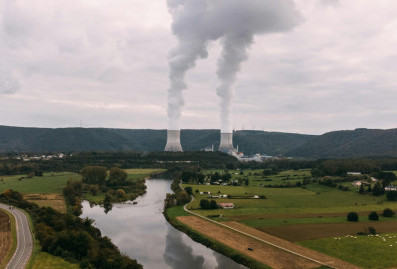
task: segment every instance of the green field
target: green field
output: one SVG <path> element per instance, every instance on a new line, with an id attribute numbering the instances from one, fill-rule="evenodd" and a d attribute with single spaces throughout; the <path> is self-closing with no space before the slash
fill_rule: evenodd
<path id="1" fill-rule="evenodd" d="M 361 236 L 357 235 L 346 237 L 347 236 L 340 237 L 324 238 L 315 240 L 311 240 L 299 242 L 300 245 L 313 249 L 355 264 L 364 268 L 388 268 L 397 266 L 397 233 L 392 234 L 382 234 L 378 236 Z"/>
<path id="2" fill-rule="evenodd" d="M 41 178 L 36 176 L 28 179 L 27 175 L 4 176 L 0 176 L 0 193 L 8 189 L 12 189 L 19 192 L 24 193 L 62 193 L 62 189 L 66 184 L 68 180 L 72 179 L 77 180 L 81 178 L 78 174 L 69 172 L 55 172 L 53 173 L 45 173 Z M 22 179 L 20 178 L 25 177 Z"/>
<path id="3" fill-rule="evenodd" d="M 238 221 L 244 224 L 255 228 L 267 226 L 279 226 L 297 224 L 312 224 L 335 223 L 348 223 L 346 216 L 340 217 L 325 217 L 291 218 L 263 218 L 243 220 Z M 380 217 L 378 222 L 387 221 L 393 221 L 397 220 L 397 217 L 390 218 L 386 218 Z M 358 220 L 362 223 L 374 222 L 373 221 L 369 221 L 367 216 L 363 216 Z"/>
<path id="4" fill-rule="evenodd" d="M 219 202 L 233 202 L 236 208 L 229 210 L 224 210 L 220 209 L 214 210 L 197 210 L 198 213 L 205 215 L 211 214 L 236 215 L 269 214 L 279 214 L 284 213 L 288 214 L 305 213 L 330 213 L 356 211 L 380 211 L 388 207 L 393 209 L 397 209 L 397 203 L 386 200 L 385 196 L 362 195 L 351 191 L 344 191 L 318 184 L 310 184 L 305 186 L 305 188 L 269 188 L 237 186 L 199 185 L 184 185 L 182 187 L 191 186 L 196 200 L 188 206 L 193 209 L 199 209 L 199 203 L 200 199 L 207 199 L 208 194 L 196 194 L 196 189 L 202 192 L 211 192 L 211 195 L 225 194 L 230 195 L 252 196 L 255 195 L 265 195 L 267 199 L 226 199 L 228 198 L 216 199 Z"/>
<path id="5" fill-rule="evenodd" d="M 294 185 L 298 182 L 302 182 L 304 178 L 311 177 L 310 169 L 291 170 L 283 171 L 275 175 L 263 176 L 263 169 L 254 169 L 250 170 L 231 170 L 227 171 L 232 175 L 232 180 L 238 180 L 241 182 L 245 179 L 249 179 L 249 186 L 256 187 L 254 186 L 271 185 L 281 185 L 290 184 Z M 222 174 L 226 171 L 220 170 L 205 170 L 204 174 L 210 175 L 216 172 Z"/>

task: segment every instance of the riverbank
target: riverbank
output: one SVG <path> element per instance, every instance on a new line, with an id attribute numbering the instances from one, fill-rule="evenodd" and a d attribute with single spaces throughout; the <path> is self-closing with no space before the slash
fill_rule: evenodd
<path id="1" fill-rule="evenodd" d="M 193 216 L 185 211 L 184 212 L 183 206 L 175 206 L 164 210 L 163 214 L 166 219 L 173 227 L 189 236 L 193 240 L 226 256 L 238 263 L 248 267 L 252 269 L 266 269 L 271 268 L 263 263 L 259 262 L 252 258 L 216 240 L 211 237 L 207 236 L 200 232 L 192 228 L 179 220 L 177 218 L 184 216 Z"/>

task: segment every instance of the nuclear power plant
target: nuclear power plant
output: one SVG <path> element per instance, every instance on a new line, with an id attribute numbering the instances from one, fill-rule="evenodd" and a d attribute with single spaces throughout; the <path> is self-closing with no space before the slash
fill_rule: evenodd
<path id="1" fill-rule="evenodd" d="M 227 153 L 232 153 L 238 151 L 234 148 L 233 143 L 233 133 L 223 133 L 221 132 L 219 151 Z"/>
<path id="2" fill-rule="evenodd" d="M 180 141 L 180 130 L 167 130 L 167 141 L 164 152 L 165 151 L 172 152 L 182 152 L 183 150 Z"/>
<path id="3" fill-rule="evenodd" d="M 180 140 L 180 130 L 167 130 L 167 142 L 164 151 L 171 152 L 183 152 L 183 151 Z M 219 151 L 230 154 L 235 153 L 239 150 L 233 147 L 233 133 L 222 133 L 221 131 L 220 136 L 220 140 Z M 212 152 L 213 150 L 213 145 L 212 147 Z"/>

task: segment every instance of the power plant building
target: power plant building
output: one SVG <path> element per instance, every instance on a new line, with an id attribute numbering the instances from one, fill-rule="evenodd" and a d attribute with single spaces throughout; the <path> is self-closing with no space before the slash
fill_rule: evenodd
<path id="1" fill-rule="evenodd" d="M 180 130 L 167 130 L 167 142 L 164 151 L 173 152 L 182 152 L 183 150 L 180 141 Z"/>

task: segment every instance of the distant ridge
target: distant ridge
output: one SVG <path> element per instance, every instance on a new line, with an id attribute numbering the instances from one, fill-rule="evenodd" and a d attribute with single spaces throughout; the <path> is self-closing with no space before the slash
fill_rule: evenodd
<path id="1" fill-rule="evenodd" d="M 361 128 L 361 129 L 342 131 L 337 131 L 326 133 L 320 136 L 315 137 L 306 143 L 294 149 L 287 152 L 286 154 L 290 156 L 294 156 L 310 158 L 336 158 L 359 157 L 397 157 L 397 129 L 389 129 L 385 130 L 377 129 L 367 129 Z"/>
<path id="2" fill-rule="evenodd" d="M 363 157 L 397 157 L 397 129 L 382 130 L 378 129 L 358 129 L 354 130 L 328 132 L 319 136 L 290 133 L 255 131 L 246 130 L 242 131 L 236 131 L 233 138 L 235 146 L 239 145 L 239 150 L 247 154 L 260 153 L 275 156 L 287 156 L 309 158 L 340 158 Z M 117 151 L 124 151 L 128 150 L 148 152 L 153 151 L 163 151 L 166 141 L 166 130 L 136 129 L 86 128 L 35 128 L 0 126 L 0 152 L 58 152 L 81 151 L 98 151 L 102 150 Z M 212 129 L 204 130 L 188 130 L 181 130 L 181 141 L 184 151 L 191 151 L 200 150 L 213 145 L 217 149 L 219 145 L 219 130 Z"/>
<path id="3" fill-rule="evenodd" d="M 85 128 L 36 128 L 20 127 L 0 126 L 0 152 L 55 152 L 108 150 L 121 151 L 119 150 L 149 151 L 163 151 L 166 141 L 166 130 L 136 129 Z M 259 153 L 264 153 L 270 155 L 283 155 L 288 151 L 300 146 L 315 136 L 309 135 L 256 131 L 237 131 L 234 135 L 234 144 L 239 146 L 240 150 L 248 154 Z M 208 130 L 188 130 L 181 130 L 181 142 L 185 151 L 189 151 L 200 150 L 213 145 L 217 149 L 219 145 L 219 130 L 210 129 Z"/>

